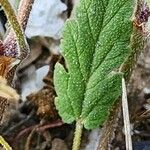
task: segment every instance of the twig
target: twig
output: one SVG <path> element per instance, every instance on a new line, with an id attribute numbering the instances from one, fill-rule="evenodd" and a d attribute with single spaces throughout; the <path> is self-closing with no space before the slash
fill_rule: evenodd
<path id="1" fill-rule="evenodd" d="M 63 125 L 63 122 L 59 120 L 56 121 L 49 124 L 43 125 L 40 124 L 31 126 L 23 130 L 19 133 L 15 139 L 16 142 L 20 137 L 26 133 L 30 132 L 30 133 L 27 139 L 25 146 L 25 150 L 29 150 L 31 139 L 32 138 L 34 133 L 37 132 L 44 132 L 46 129 L 58 127 Z"/>
<path id="2" fill-rule="evenodd" d="M 130 125 L 129 112 L 128 106 L 127 95 L 126 87 L 125 83 L 125 79 L 123 77 L 122 79 L 122 103 L 123 117 L 124 124 L 125 134 L 126 149 L 126 150 L 130 150 L 134 149 L 132 147 L 132 142 L 131 135 L 130 131 L 131 131 Z"/>
<path id="3" fill-rule="evenodd" d="M 53 128 L 57 127 L 62 126 L 63 122 L 59 120 L 54 122 L 53 122 L 49 124 L 41 126 L 40 124 L 35 126 L 36 127 L 32 128 L 32 130 L 27 139 L 25 146 L 25 150 L 30 150 L 30 146 L 31 140 L 33 136 L 34 133 L 37 132 L 44 132 L 43 135 L 44 133 L 44 135 L 42 136 L 47 137 L 47 135 L 45 135 L 45 133 L 44 131 L 49 128 Z M 46 139 L 46 142 L 49 142 L 49 139 L 48 141 L 49 137 L 48 137 L 48 139 Z"/>
<path id="4" fill-rule="evenodd" d="M 9 134 L 13 131 L 15 130 L 24 124 L 28 121 L 29 121 L 30 117 L 31 119 L 35 113 L 34 109 L 32 112 L 31 110 L 31 113 L 26 117 L 28 118 L 24 118 L 26 119 L 20 121 L 20 122 L 9 128 L 7 128 L 9 129 L 5 131 L 3 135 L 5 135 L 5 136 Z"/>
<path id="5" fill-rule="evenodd" d="M 38 127 L 37 130 L 38 132 L 42 132 L 47 129 L 52 128 L 59 127 L 63 125 L 64 123 L 62 121 L 58 120 L 54 122 L 51 122 L 48 124 Z"/>
<path id="6" fill-rule="evenodd" d="M 28 133 L 36 127 L 38 125 L 35 125 L 28 127 L 20 131 L 18 135 L 16 136 L 15 141 L 16 141 L 22 136 L 26 133 Z"/>
<path id="7" fill-rule="evenodd" d="M 37 132 L 42 132 L 47 129 L 52 128 L 58 127 L 63 125 L 64 123 L 62 121 L 58 120 L 58 121 L 48 123 L 50 124 L 43 125 L 39 124 L 41 125 L 37 124 L 26 128 L 21 131 L 20 132 L 15 139 L 17 140 L 26 133 L 27 133 L 34 129 L 35 127 Z"/>
<path id="8" fill-rule="evenodd" d="M 30 150 L 30 148 L 31 140 L 33 136 L 36 131 L 36 128 L 34 128 L 29 135 L 26 142 L 25 146 L 25 150 Z"/>
<path id="9" fill-rule="evenodd" d="M 134 130 L 134 135 L 137 135 L 141 137 L 146 137 L 150 138 L 150 132 L 146 131 L 142 131 Z"/>

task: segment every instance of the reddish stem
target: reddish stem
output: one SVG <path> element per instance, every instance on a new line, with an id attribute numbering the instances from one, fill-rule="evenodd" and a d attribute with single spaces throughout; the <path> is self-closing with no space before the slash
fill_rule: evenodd
<path id="1" fill-rule="evenodd" d="M 53 122 L 48 123 L 50 124 L 40 125 L 41 124 L 31 126 L 26 128 L 19 132 L 20 133 L 16 136 L 15 141 L 16 141 L 22 136 L 25 134 L 30 133 L 28 132 L 32 131 L 35 127 L 37 132 L 42 132 L 47 129 L 52 128 L 54 128 L 62 126 L 64 124 L 61 120 L 57 120 Z"/>

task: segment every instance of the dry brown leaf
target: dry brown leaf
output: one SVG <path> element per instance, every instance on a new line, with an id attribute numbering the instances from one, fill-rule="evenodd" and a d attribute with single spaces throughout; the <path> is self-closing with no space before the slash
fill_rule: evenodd
<path id="1" fill-rule="evenodd" d="M 54 88 L 53 81 L 53 75 L 54 67 L 57 61 L 59 60 L 60 56 L 58 55 L 52 55 L 49 63 L 50 64 L 49 71 L 45 78 L 42 80 L 45 82 L 45 86 L 42 89 L 35 93 L 33 93 L 28 96 L 27 95 L 27 100 L 29 100 L 33 102 L 31 103 L 37 107 L 37 115 L 38 115 L 45 118 L 46 117 L 56 118 L 58 115 L 57 116 L 57 111 L 56 111 L 54 103 L 54 99 L 56 95 Z"/>

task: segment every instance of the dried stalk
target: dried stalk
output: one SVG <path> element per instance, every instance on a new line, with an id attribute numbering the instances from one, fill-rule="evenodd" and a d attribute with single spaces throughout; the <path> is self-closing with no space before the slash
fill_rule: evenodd
<path id="1" fill-rule="evenodd" d="M 122 104 L 123 118 L 124 123 L 125 137 L 126 146 L 126 150 L 130 150 L 134 149 L 132 147 L 132 141 L 130 132 L 131 130 L 130 125 L 129 112 L 128 103 L 127 96 L 127 92 L 125 83 L 125 79 L 123 77 L 122 80 Z"/>
<path id="2" fill-rule="evenodd" d="M 25 149 L 26 150 L 30 150 L 31 141 L 33 137 L 33 135 L 34 135 L 36 131 L 36 126 L 31 132 L 28 137 L 26 142 L 24 150 Z"/>

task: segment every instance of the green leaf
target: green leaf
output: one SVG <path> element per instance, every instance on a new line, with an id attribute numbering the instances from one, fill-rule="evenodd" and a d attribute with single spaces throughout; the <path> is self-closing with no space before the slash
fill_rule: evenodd
<path id="1" fill-rule="evenodd" d="M 62 54 L 65 58 L 68 70 L 67 72 L 60 64 L 56 64 L 54 75 L 54 81 L 55 87 L 57 94 L 56 103 L 55 103 L 60 115 L 64 121 L 64 122 L 69 123 L 76 121 L 80 119 L 85 128 L 90 129 L 97 127 L 103 123 L 107 118 L 109 114 L 111 107 L 116 99 L 120 96 L 121 92 L 121 79 L 123 74 L 118 71 L 120 67 L 132 51 L 130 44 L 130 40 L 133 29 L 133 25 L 131 19 L 134 7 L 134 2 L 131 0 L 80 0 L 80 3 L 76 10 L 76 18 L 68 20 L 65 27 L 63 35 L 63 39 L 61 43 L 62 50 Z"/>

